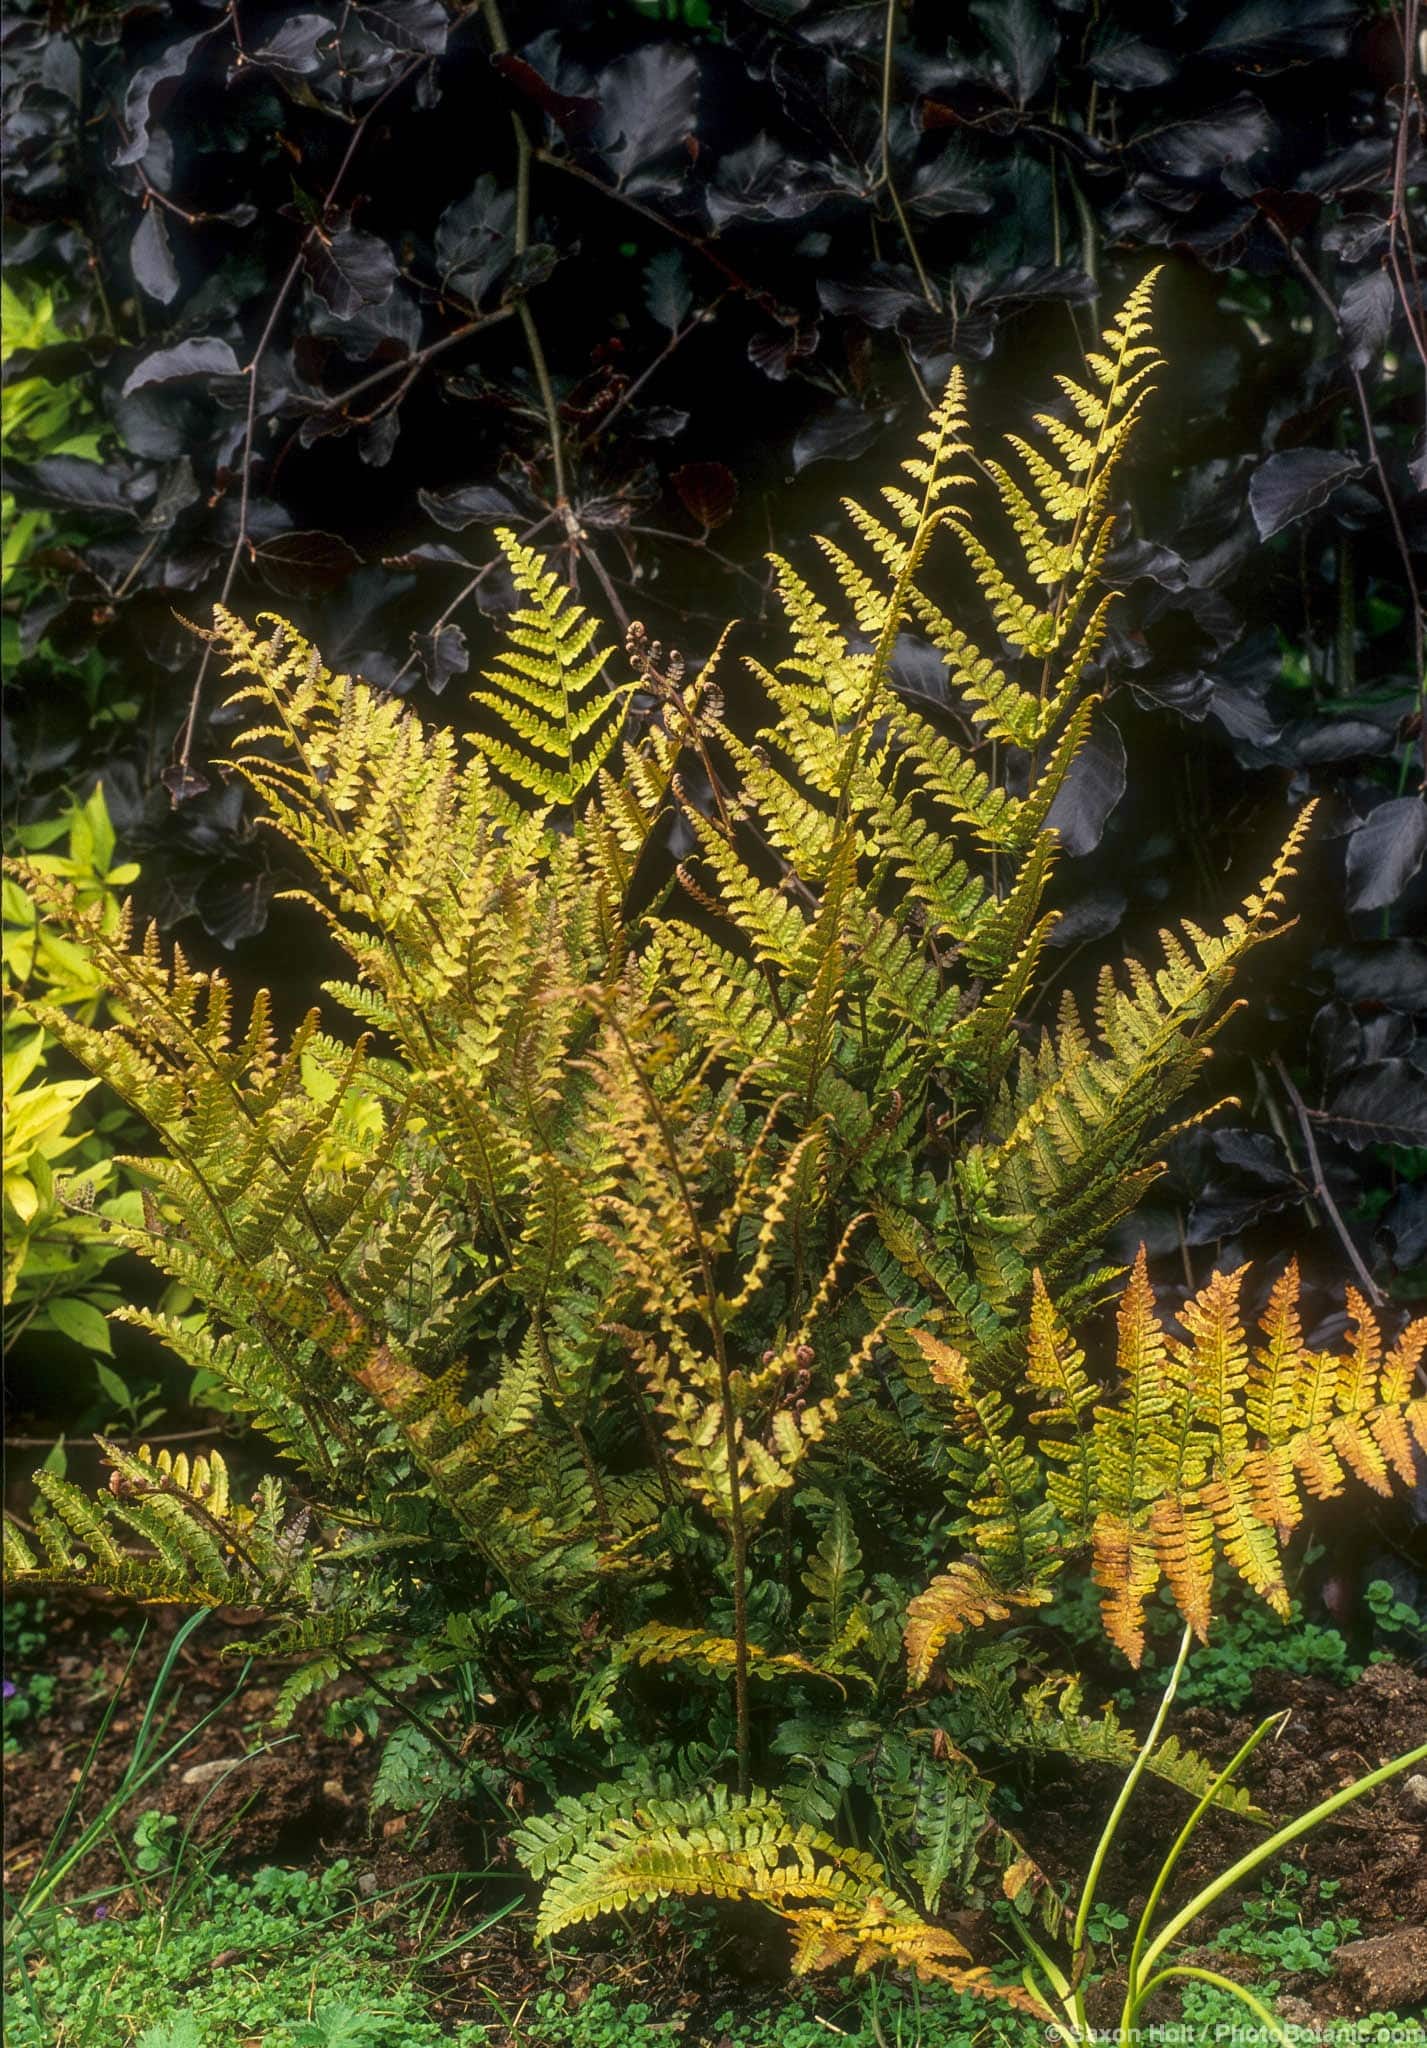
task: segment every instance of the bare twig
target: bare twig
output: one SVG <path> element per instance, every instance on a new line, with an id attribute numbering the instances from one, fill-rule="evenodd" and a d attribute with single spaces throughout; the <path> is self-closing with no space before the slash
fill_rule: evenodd
<path id="1" fill-rule="evenodd" d="M 594 173 L 569 158 L 542 147 L 536 147 L 533 152 L 535 161 L 565 174 L 589 186 L 606 198 L 640 217 L 693 250 L 720 272 L 729 287 L 788 324 L 793 324 L 792 317 L 773 292 L 749 280 L 705 237 L 662 214 L 634 196 L 608 184 Z"/>
<path id="2" fill-rule="evenodd" d="M 1331 1222 L 1366 1296 L 1375 1308 L 1384 1306 L 1387 1299 L 1371 1276 L 1346 1226 L 1326 1181 L 1308 1110 L 1280 1055 L 1272 1055 L 1272 1063 L 1296 1115 L 1303 1138 L 1313 1182 L 1313 1192 Z"/>
<path id="3" fill-rule="evenodd" d="M 433 639 L 452 618 L 456 612 L 505 558 L 497 553 L 476 572 L 449 603 L 430 628 L 426 637 Z M 542 531 L 557 516 L 553 509 L 522 531 L 519 537 L 522 542 L 528 542 Z M 397 671 L 388 688 L 393 691 L 414 665 L 418 657 L 414 651 Z"/>
<path id="4" fill-rule="evenodd" d="M 314 417 L 342 411 L 356 398 L 395 376 L 413 373 L 424 367 L 431 360 L 482 330 L 512 317 L 516 310 L 514 304 L 505 304 L 488 312 L 477 315 L 420 350 L 378 368 L 313 408 Z"/>
<path id="5" fill-rule="evenodd" d="M 1422 598 L 1414 571 L 1412 554 L 1375 436 L 1370 402 L 1362 376 L 1345 351 L 1345 363 L 1355 391 L 1363 426 L 1368 461 L 1374 470 L 1402 564 L 1412 619 L 1416 674 L 1420 682 L 1427 667 L 1427 642 L 1424 638 L 1424 615 Z M 1338 307 L 1292 239 L 1270 214 L 1263 215 L 1307 286 L 1330 316 L 1340 334 Z"/>
<path id="6" fill-rule="evenodd" d="M 704 307 L 698 310 L 686 324 L 675 331 L 668 342 L 659 353 L 619 396 L 583 441 L 583 446 L 588 449 L 600 438 L 623 409 L 633 402 L 644 387 L 683 342 L 701 326 L 711 321 L 727 294 L 726 290 Z"/>
<path id="7" fill-rule="evenodd" d="M 923 265 L 917 244 L 892 174 L 889 133 L 890 129 L 897 0 L 887 0 L 886 9 L 880 111 L 880 144 L 881 166 L 875 189 L 885 187 L 896 215 L 903 239 L 924 296 L 934 310 L 940 310 L 940 303 Z"/>
<path id="8" fill-rule="evenodd" d="M 259 371 L 283 311 L 301 275 L 309 247 L 320 234 L 366 132 L 378 111 L 428 60 L 421 56 L 404 68 L 378 96 L 355 123 L 346 148 L 323 201 L 318 218 L 306 230 L 275 297 L 251 357 L 243 372 L 249 381 L 241 455 L 239 464 L 240 488 L 237 530 L 226 566 L 218 603 L 227 604 L 248 537 L 247 530 L 256 421 Z M 211 641 L 203 649 L 178 747 L 176 765 L 183 779 L 189 775 L 198 710 L 212 650 Z"/>
<path id="9" fill-rule="evenodd" d="M 555 506 L 572 546 L 577 538 L 577 524 L 570 506 L 561 426 L 553 388 L 539 333 L 528 299 L 522 296 L 517 307 L 549 434 L 555 491 Z M 536 153 L 519 110 L 511 108 L 510 116 L 517 154 L 513 252 L 517 261 L 529 248 L 531 163 Z M 495 53 L 509 54 L 510 45 L 497 0 L 482 0 Z"/>
<path id="10" fill-rule="evenodd" d="M 1415 91 L 1415 55 L 1419 18 L 1419 0 L 1407 0 L 1401 20 L 1394 9 L 1393 16 L 1402 37 L 1404 67 L 1394 160 L 1391 213 L 1389 219 L 1388 260 L 1415 347 L 1427 367 L 1427 337 L 1422 320 L 1422 291 L 1406 202 L 1407 162 L 1412 111 L 1418 100 Z M 1410 290 L 1399 253 L 1399 239 L 1411 282 Z"/>

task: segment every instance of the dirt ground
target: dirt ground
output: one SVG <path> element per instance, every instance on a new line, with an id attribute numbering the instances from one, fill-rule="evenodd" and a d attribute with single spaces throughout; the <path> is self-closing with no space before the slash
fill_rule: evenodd
<path id="1" fill-rule="evenodd" d="M 448 1933 L 475 1922 L 522 1887 L 497 1815 L 450 1804 L 431 1820 L 369 1809 L 379 1747 L 356 1732 L 337 1738 L 323 1732 L 321 1704 L 306 1702 L 284 1741 L 265 1725 L 283 1673 L 255 1669 L 244 1689 L 133 1803 L 127 1826 L 146 1808 L 183 1817 L 199 1844 L 222 1837 L 222 1867 L 241 1870 L 272 1863 L 320 1867 L 339 1855 L 351 1858 L 366 1893 L 444 1872 L 493 1872 L 485 1881 L 466 1883 Z M 1427 1805 L 1421 1782 L 1399 1779 L 1290 1851 L 1309 1876 L 1301 1898 L 1305 1920 L 1352 1917 L 1361 1929 L 1332 1980 L 1309 1977 L 1284 1981 L 1285 2015 L 1307 2022 L 1392 2006 L 1410 2012 L 1414 1973 L 1427 1980 Z M 1284 1732 L 1257 1752 L 1244 1779 L 1275 1822 L 1295 1815 L 1384 1761 L 1427 1740 L 1427 1674 L 1376 1664 L 1348 1691 L 1317 1680 L 1263 1672 L 1243 1713 L 1187 1708 L 1174 1724 L 1181 1739 L 1214 1758 L 1228 1758 L 1267 1712 L 1288 1709 Z M 42 1665 L 57 1681 L 56 1703 L 4 1765 L 6 1892 L 23 1891 L 61 1818 L 130 1649 L 111 1640 L 116 1621 L 137 1635 L 136 1613 L 50 1600 Z M 648 1938 L 612 1948 L 594 1932 L 562 1952 L 564 1992 L 577 2001 L 597 1979 L 614 1979 L 659 2009 L 691 2016 L 707 1999 L 765 1995 L 784 1973 L 781 1933 L 767 1916 L 731 1911 L 721 1939 L 696 1951 L 680 1925 L 657 1917 L 638 1924 Z M 488 1987 L 513 2011 L 542 1982 L 526 1922 L 518 1912 L 449 1955 L 442 1967 L 441 2002 L 446 2018 L 489 2016 Z M 1045 1775 L 1020 1824 L 1028 1845 L 1054 1879 L 1071 1884 L 1080 1873 L 1116 1790 L 1113 1775 Z M 1148 1779 L 1110 1857 L 1099 1895 L 1134 1914 L 1185 1812 L 1181 1796 Z M 93 1812 L 121 1773 L 154 1677 L 176 1623 L 165 1613 L 154 1614 L 93 1768 L 85 1805 Z M 218 1655 L 224 1633 L 218 1620 L 180 1652 L 173 1736 L 231 1694 L 239 1667 Z M 1186 1854 L 1175 1898 L 1243 1854 L 1260 1832 L 1245 1820 L 1213 1815 Z M 971 1952 L 989 1963 L 1001 1954 L 990 1915 L 972 1912 L 949 1916 Z M 86 1862 L 76 1884 L 86 1892 L 126 1881 L 120 1857 L 102 1846 Z M 1336 1885 L 1319 1905 L 1319 1885 Z M 1217 1951 L 1214 1967 L 1235 1968 Z"/>

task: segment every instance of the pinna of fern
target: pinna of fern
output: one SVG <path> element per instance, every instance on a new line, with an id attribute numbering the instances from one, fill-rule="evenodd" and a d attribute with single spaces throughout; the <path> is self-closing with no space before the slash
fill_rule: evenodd
<path id="1" fill-rule="evenodd" d="M 912 1683 L 924 1683 L 950 1637 L 1045 1599 L 1070 1557 L 1089 1553 L 1108 1638 L 1136 1665 L 1143 1654 L 1145 1605 L 1162 1583 L 1199 1640 L 1209 1635 L 1216 1556 L 1286 1620 L 1291 1606 L 1283 1569 L 1283 1547 L 1305 1518 L 1305 1499 L 1329 1500 L 1353 1479 L 1379 1493 L 1415 1483 L 1418 1456 L 1427 1451 L 1427 1398 L 1417 1390 L 1417 1368 L 1427 1346 L 1427 1318 L 1408 1324 L 1388 1350 L 1370 1308 L 1354 1288 L 1346 1296 L 1354 1331 L 1341 1354 L 1309 1346 L 1303 1337 L 1296 1263 L 1278 1277 L 1251 1345 L 1238 1305 L 1246 1270 L 1216 1272 L 1179 1312 L 1183 1335 L 1167 1331 L 1155 1307 L 1142 1246 L 1119 1305 L 1114 1379 L 1100 1385 L 1037 1274 L 1026 1348 L 1024 1419 L 971 1359 L 920 1328 L 902 1355 L 929 1407 L 943 1418 L 954 1444 L 951 1487 L 968 1556 L 939 1575 L 908 1606 L 906 1649 Z"/>

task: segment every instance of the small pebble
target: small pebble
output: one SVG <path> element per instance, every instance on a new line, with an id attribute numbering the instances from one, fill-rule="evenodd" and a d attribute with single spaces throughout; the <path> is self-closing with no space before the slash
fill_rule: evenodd
<path id="1" fill-rule="evenodd" d="M 231 1756 L 195 1764 L 184 1770 L 180 1778 L 180 1783 L 186 1786 L 202 1786 L 212 1782 L 243 1762 L 244 1758 Z"/>

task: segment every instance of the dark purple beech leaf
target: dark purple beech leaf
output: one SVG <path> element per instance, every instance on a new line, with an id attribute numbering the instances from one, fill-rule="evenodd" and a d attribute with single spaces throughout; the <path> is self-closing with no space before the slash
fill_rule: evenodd
<path id="1" fill-rule="evenodd" d="M 492 66 L 522 95 L 532 100 L 567 138 L 575 140 L 587 135 L 598 117 L 601 102 L 591 95 L 556 91 L 531 61 L 510 53 L 500 53 L 491 58 Z"/>
<path id="2" fill-rule="evenodd" d="M 939 386 L 945 382 L 953 363 L 987 359 L 992 353 L 998 328 L 994 310 L 967 311 L 957 314 L 930 307 L 923 301 L 906 309 L 896 322 L 898 334 L 908 343 L 925 377 Z"/>
<path id="3" fill-rule="evenodd" d="M 1339 327 L 1350 364 L 1361 372 L 1379 362 L 1385 349 L 1397 306 L 1397 297 L 1393 281 L 1385 271 L 1378 270 L 1356 280 L 1345 292 L 1338 308 Z"/>
<path id="4" fill-rule="evenodd" d="M 364 27 L 392 48 L 413 56 L 439 56 L 445 52 L 451 20 L 440 0 L 364 0 L 360 10 Z"/>
<path id="5" fill-rule="evenodd" d="M 1427 1258 L 1427 1183 L 1412 1184 L 1404 1181 L 1379 1217 L 1377 1238 L 1390 1242 L 1392 1262 L 1401 1272 L 1417 1267 Z"/>
<path id="6" fill-rule="evenodd" d="M 1355 913 L 1382 910 L 1395 903 L 1427 857 L 1427 804 L 1420 795 L 1407 795 L 1378 804 L 1352 834 L 1348 842 L 1346 862 L 1349 910 Z"/>
<path id="7" fill-rule="evenodd" d="M 56 454 L 42 458 L 26 471 L 13 466 L 8 475 L 9 488 L 32 490 L 46 502 L 74 510 L 97 513 L 120 512 L 133 517 L 139 497 L 153 494 L 154 478 L 112 462 L 96 462 L 72 455 Z"/>
<path id="8" fill-rule="evenodd" d="M 318 530 L 301 530 L 277 534 L 254 549 L 254 563 L 267 586 L 282 598 L 294 599 L 325 593 L 338 587 L 360 567 L 360 558 L 341 536 Z"/>
<path id="9" fill-rule="evenodd" d="M 600 112 L 591 137 L 622 188 L 634 192 L 670 186 L 670 178 L 654 169 L 679 153 L 682 158 L 674 183 L 678 183 L 691 160 L 684 146 L 692 136 L 697 116 L 699 68 L 694 54 L 669 42 L 644 45 L 608 66 L 598 78 Z"/>
<path id="10" fill-rule="evenodd" d="M 533 290 L 549 278 L 561 259 L 561 253 L 552 243 L 538 242 L 530 245 L 516 257 L 507 274 L 501 295 L 502 303 L 509 304 Z"/>
<path id="11" fill-rule="evenodd" d="M 1094 35 L 1086 65 L 1090 75 L 1102 84 L 1123 92 L 1151 89 L 1163 85 L 1177 73 L 1180 61 L 1177 56 L 1112 22 L 1106 22 Z"/>
<path id="12" fill-rule="evenodd" d="M 1052 949 L 1075 947 L 1105 938 L 1119 927 L 1128 908 L 1128 898 L 1123 890 L 1112 884 L 1102 884 L 1077 895 L 1060 910 L 1060 915 L 1047 936 L 1046 943 Z"/>
<path id="13" fill-rule="evenodd" d="M 941 154 L 920 166 L 906 183 L 900 195 L 910 211 L 922 218 L 938 219 L 948 215 L 979 215 L 990 211 L 994 202 L 984 171 L 979 161 L 952 143 Z"/>
<path id="14" fill-rule="evenodd" d="M 339 319 L 348 320 L 363 309 L 378 307 L 391 297 L 397 274 L 396 258 L 388 244 L 374 235 L 345 226 L 329 236 L 319 231 L 305 241 L 303 257 L 304 267 L 315 290 Z"/>
<path id="15" fill-rule="evenodd" d="M 51 31 L 45 38 L 41 63 L 41 76 L 46 89 L 67 98 L 76 109 L 80 106 L 82 95 L 82 63 L 79 50 L 74 41 Z"/>
<path id="16" fill-rule="evenodd" d="M 1198 1245 L 1210 1243 L 1236 1234 L 1266 1216 L 1302 1199 L 1303 1189 L 1296 1176 L 1287 1169 L 1276 1141 L 1264 1133 L 1230 1128 L 1213 1134 L 1209 1148 L 1224 1173 L 1210 1167 L 1204 1186 L 1193 1201 L 1186 1231 L 1187 1242 Z"/>
<path id="17" fill-rule="evenodd" d="M 1245 0 L 1222 18 L 1197 47 L 1200 55 L 1215 58 L 1259 75 L 1271 75 L 1294 66 L 1344 55 L 1352 28 L 1362 17 L 1357 0 Z"/>
<path id="18" fill-rule="evenodd" d="M 180 290 L 180 278 L 174 261 L 168 229 L 163 213 L 157 205 L 150 205 L 141 218 L 130 245 L 130 264 L 136 282 L 149 297 L 164 305 L 169 304 Z"/>
<path id="19" fill-rule="evenodd" d="M 678 437 L 686 428 L 691 416 L 687 411 L 677 408 L 657 406 L 634 408 L 628 418 L 627 431 L 636 438 L 670 440 Z"/>
<path id="20" fill-rule="evenodd" d="M 268 906 L 278 878 L 268 872 L 237 861 L 224 861 L 206 876 L 196 893 L 194 906 L 207 933 L 228 951 L 265 929 L 268 917 Z"/>
<path id="21" fill-rule="evenodd" d="M 427 514 L 446 530 L 461 531 L 474 524 L 495 524 L 520 520 L 524 515 L 521 506 L 499 486 L 479 483 L 446 491 L 418 490 L 418 500 Z"/>
<path id="22" fill-rule="evenodd" d="M 514 246 L 515 193 L 500 189 L 491 173 L 482 173 L 468 197 L 454 202 L 442 212 L 434 236 L 434 249 L 443 289 L 454 291 L 476 304 L 509 266 Z"/>
<path id="23" fill-rule="evenodd" d="M 1323 250 L 1338 257 L 1348 266 L 1356 266 L 1385 251 L 1388 239 L 1388 223 L 1380 219 L 1353 215 L 1345 219 L 1332 221 L 1324 227 L 1320 239 Z"/>
<path id="24" fill-rule="evenodd" d="M 287 17 L 268 42 L 248 54 L 250 62 L 301 77 L 308 76 L 325 68 L 335 58 L 336 24 L 326 16 L 315 13 L 300 13 Z"/>
<path id="25" fill-rule="evenodd" d="M 1398 1057 L 1417 1058 L 1417 1035 L 1414 1021 L 1395 1011 L 1384 1011 L 1361 1022 L 1362 1064 Z M 1421 1050 L 1427 1058 L 1427 1043 Z"/>
<path id="26" fill-rule="evenodd" d="M 950 703 L 950 695 L 945 657 L 925 639 L 918 635 L 901 631 L 895 639 L 889 664 L 889 678 L 895 688 L 910 699 L 922 698 L 944 708 Z"/>
<path id="27" fill-rule="evenodd" d="M 733 220 L 787 220 L 801 218 L 817 205 L 829 189 L 828 181 L 818 179 L 809 165 L 790 156 L 764 131 L 747 144 L 721 158 L 705 195 L 709 216 L 716 229 Z"/>
<path id="28" fill-rule="evenodd" d="M 747 347 L 748 359 L 774 382 L 785 381 L 795 363 L 815 354 L 819 344 L 820 330 L 817 323 L 809 325 L 784 327 L 772 333 L 760 333 L 750 337 Z"/>
<path id="29" fill-rule="evenodd" d="M 30 377 L 41 377 L 51 383 L 61 383 L 73 378 L 85 377 L 108 362 L 116 345 L 107 336 L 60 341 L 31 348 L 13 348 L 8 352 L 0 369 L 0 381 L 6 386 Z"/>
<path id="30" fill-rule="evenodd" d="M 1389 729 L 1350 715 L 1292 720 L 1283 728 L 1283 756 L 1299 766 L 1319 766 L 1386 754 L 1392 751 L 1393 735 Z"/>
<path id="31" fill-rule="evenodd" d="M 680 330 L 692 307 L 694 295 L 681 252 L 675 248 L 656 251 L 646 266 L 644 278 L 644 303 L 651 318 L 672 335 Z"/>
<path id="32" fill-rule="evenodd" d="M 474 566 L 461 551 L 443 543 L 428 542 L 396 555 L 381 557 L 381 566 L 398 570 L 427 565 L 456 566 L 469 570 Z"/>
<path id="33" fill-rule="evenodd" d="M 1378 1143 L 1413 1146 L 1427 1143 L 1427 1074 L 1409 1060 L 1396 1057 L 1361 1068 L 1333 1096 L 1323 1111 L 1313 1113 L 1313 1121 L 1356 1151 Z"/>
<path id="34" fill-rule="evenodd" d="M 1427 492 L 1427 434 L 1424 434 L 1414 455 L 1407 465 L 1408 473 L 1412 479 L 1415 487 L 1418 491 Z"/>
<path id="35" fill-rule="evenodd" d="M 1274 125 L 1260 102 L 1246 92 L 1212 112 L 1179 120 L 1157 121 L 1139 131 L 1130 141 L 1130 154 L 1163 178 L 1191 183 L 1217 184 L 1226 165 L 1241 166 L 1274 138 Z"/>
<path id="36" fill-rule="evenodd" d="M 721 463 L 706 461 L 683 465 L 672 473 L 670 482 L 688 512 L 708 532 L 724 523 L 732 514 L 738 495 L 737 481 L 731 470 Z"/>
<path id="37" fill-rule="evenodd" d="M 440 695 L 452 677 L 466 673 L 469 666 L 469 655 L 465 634 L 459 626 L 447 624 L 431 632 L 413 635 L 413 642 L 428 685 L 434 694 Z"/>
<path id="38" fill-rule="evenodd" d="M 907 341 L 925 373 L 933 382 L 942 383 L 954 362 L 986 359 L 993 351 L 999 324 L 1032 305 L 1057 300 L 1082 304 L 1095 296 L 1095 283 L 1079 268 L 1066 265 L 1022 265 L 998 277 L 973 269 L 953 276 L 957 312 L 930 308 L 921 296 L 897 318 L 897 332 Z"/>
<path id="39" fill-rule="evenodd" d="M 1211 678 L 1202 671 L 1172 670 L 1147 677 L 1134 676 L 1128 677 L 1128 687 L 1133 697 L 1143 708 L 1154 711 L 1171 711 L 1196 724 L 1204 721 L 1213 705 L 1215 687 Z"/>
<path id="40" fill-rule="evenodd" d="M 210 787 L 208 779 L 190 767 L 186 767 L 181 764 L 172 764 L 163 770 L 160 779 L 169 793 L 172 805 L 175 809 L 207 792 Z"/>
<path id="41" fill-rule="evenodd" d="M 1311 448 L 1301 448 L 1271 456 L 1256 468 L 1249 482 L 1248 503 L 1261 541 L 1270 538 L 1322 507 L 1342 483 L 1363 473 L 1363 465 L 1353 457 L 1333 451 Z"/>
<path id="42" fill-rule="evenodd" d="M 1256 694 L 1240 687 L 1216 685 L 1207 715 L 1230 737 L 1234 758 L 1244 767 L 1257 771 L 1280 763 L 1281 730 L 1268 708 Z"/>
<path id="43" fill-rule="evenodd" d="M 171 527 L 180 513 L 199 501 L 203 494 L 195 476 L 191 460 L 185 453 L 171 464 L 162 477 L 152 500 L 145 508 L 141 523 L 145 529 L 161 531 Z"/>
<path id="44" fill-rule="evenodd" d="M 1039 0 L 974 0 L 969 11 L 976 20 L 1007 81 L 1010 95 L 1017 106 L 1024 109 L 1039 91 L 1060 47 L 1060 32 Z"/>
<path id="45" fill-rule="evenodd" d="M 1363 1030 L 1361 1023 L 1347 1004 L 1336 999 L 1323 1003 L 1314 1016 L 1308 1033 L 1312 1068 L 1324 1094 L 1344 1075 L 1362 1064 L 1364 1059 Z M 1399 1013 L 1387 1012 L 1388 1017 L 1397 1018 Z"/>
<path id="46" fill-rule="evenodd" d="M 617 491 L 611 491 L 579 500 L 574 509 L 581 525 L 599 529 L 616 530 L 628 527 L 636 508 L 632 498 Z"/>
<path id="47" fill-rule="evenodd" d="M 208 379 L 241 375 L 241 368 L 230 344 L 218 337 L 193 337 L 149 354 L 140 360 L 130 372 L 121 389 L 121 398 L 127 398 L 147 386 L 167 384 L 190 378 Z"/>
<path id="48" fill-rule="evenodd" d="M 818 164 L 825 188 L 865 195 L 869 167 L 881 156 L 882 133 L 876 95 L 870 88 L 865 69 L 810 45 L 786 41 L 776 49 L 770 75 L 789 117 L 820 145 Z M 887 134 L 896 169 L 905 165 L 916 136 L 910 125 L 893 121 Z"/>
<path id="49" fill-rule="evenodd" d="M 834 407 L 806 421 L 796 434 L 792 447 L 793 474 L 798 474 L 813 463 L 822 460 L 853 460 L 867 452 L 894 416 L 895 408 L 886 408 L 879 412 L 868 412 L 849 399 L 839 399 Z"/>
<path id="50" fill-rule="evenodd" d="M 398 409 L 393 406 L 366 424 L 360 432 L 358 444 L 359 459 L 369 467 L 378 468 L 384 467 L 390 459 L 400 432 L 400 417 Z"/>
<path id="51" fill-rule="evenodd" d="M 926 300 L 912 272 L 907 268 L 870 264 L 861 278 L 848 282 L 819 278 L 817 288 L 819 301 L 823 309 L 834 316 L 856 318 L 866 326 L 879 330 L 891 329 L 905 315 L 915 310 L 926 310 Z"/>
<path id="52" fill-rule="evenodd" d="M 1314 956 L 1313 968 L 1326 971 L 1339 998 L 1356 1006 L 1382 1006 L 1411 1014 L 1427 1013 L 1427 944 L 1407 938 L 1325 948 Z"/>
<path id="53" fill-rule="evenodd" d="M 1046 817 L 1047 828 L 1057 831 L 1064 851 L 1075 858 L 1091 852 L 1099 843 L 1108 820 L 1123 795 L 1126 785 L 1126 756 L 1123 740 L 1115 723 L 1103 714 L 1096 717 L 1089 736 L 1077 755 Z"/>
<path id="54" fill-rule="evenodd" d="M 207 38 L 203 32 L 171 44 L 154 62 L 142 67 L 134 73 L 125 96 L 121 120 L 127 139 L 113 157 L 114 166 L 120 167 L 141 162 L 149 149 L 150 125 L 155 113 L 155 96 L 166 99 L 183 76 L 194 52 Z"/>
<path id="55" fill-rule="evenodd" d="M 1391 173 L 1394 150 L 1393 141 L 1384 134 L 1360 138 L 1312 163 L 1297 180 L 1298 188 L 1324 197 L 1340 198 L 1349 193 L 1377 193 Z"/>

